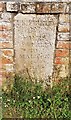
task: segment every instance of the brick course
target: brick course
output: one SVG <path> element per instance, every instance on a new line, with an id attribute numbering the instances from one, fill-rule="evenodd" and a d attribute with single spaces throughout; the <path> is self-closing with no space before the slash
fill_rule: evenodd
<path id="1" fill-rule="evenodd" d="M 56 48 L 62 49 L 60 48 L 65 49 L 69 49 L 69 46 L 71 50 L 71 43 L 70 43 L 66 41 L 57 41 L 57 45 Z"/>
<path id="2" fill-rule="evenodd" d="M 67 64 L 68 66 L 69 62 L 69 58 L 67 57 L 56 57 L 55 60 L 55 64 Z"/>

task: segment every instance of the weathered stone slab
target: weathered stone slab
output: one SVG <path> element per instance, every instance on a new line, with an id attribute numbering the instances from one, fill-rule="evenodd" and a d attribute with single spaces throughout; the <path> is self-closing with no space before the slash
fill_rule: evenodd
<path id="1" fill-rule="evenodd" d="M 16 67 L 16 71 L 18 71 L 22 72 L 23 71 L 26 75 L 28 70 L 28 74 L 32 77 L 30 78 L 37 78 L 38 80 L 43 79 L 47 80 L 48 78 L 48 76 L 52 76 L 53 70 L 53 65 L 54 53 L 55 47 L 56 31 L 57 21 L 57 17 L 53 15 L 45 15 L 27 14 L 23 14 L 19 13 L 15 18 L 15 50 L 15 59 Z"/>

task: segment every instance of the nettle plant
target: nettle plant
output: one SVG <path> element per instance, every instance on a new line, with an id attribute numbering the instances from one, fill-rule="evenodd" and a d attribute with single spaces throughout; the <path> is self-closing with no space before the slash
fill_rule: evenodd
<path id="1" fill-rule="evenodd" d="M 70 95 L 69 86 L 68 82 L 69 78 L 66 78 L 60 82 L 56 84 L 54 82 L 52 89 L 51 87 L 47 87 L 44 89 L 43 90 L 43 86 L 41 82 L 34 82 L 29 79 L 27 79 L 18 75 L 15 75 L 14 80 L 14 84 L 10 92 L 4 92 L 3 90 L 3 117 L 6 118 L 16 117 L 21 118 L 45 118 L 57 120 L 60 119 L 64 119 L 71 120 L 70 102 Z"/>

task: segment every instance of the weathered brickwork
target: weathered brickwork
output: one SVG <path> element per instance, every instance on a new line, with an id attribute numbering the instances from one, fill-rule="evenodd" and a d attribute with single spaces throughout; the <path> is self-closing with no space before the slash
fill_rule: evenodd
<path id="1" fill-rule="evenodd" d="M 6 3 L 4 2 L 0 2 L 0 75 L 1 73 L 0 77 L 0 81 L 4 81 L 2 80 L 6 78 L 6 77 L 7 76 L 2 73 L 7 73 L 5 74 L 12 72 L 13 70 L 13 55 L 14 57 L 13 52 L 13 28 L 12 17 L 12 13 L 7 12 L 6 9 Z"/>
<path id="2" fill-rule="evenodd" d="M 69 59 L 70 56 L 69 49 L 71 49 L 71 44 L 69 36 L 70 32 L 70 26 L 69 28 L 70 24 L 69 21 L 70 23 L 70 19 L 69 14 L 59 14 L 59 20 L 58 25 L 57 38 L 56 49 L 55 56 L 55 60 L 56 68 L 58 66 L 59 67 L 60 65 L 60 72 L 59 76 L 62 77 L 64 76 L 65 78 L 69 73 L 68 74 L 69 69 L 68 71 Z M 62 68 L 63 68 L 65 69 L 61 71 Z M 66 68 L 68 70 L 66 73 Z M 56 70 L 57 72 L 57 69 Z"/>
<path id="3" fill-rule="evenodd" d="M 51 23 L 52 26 L 54 26 L 52 25 L 52 22 L 55 22 L 53 21 L 53 15 L 55 17 L 54 19 L 56 19 L 57 21 L 55 30 L 56 29 L 55 33 L 54 33 L 56 37 L 55 38 L 52 37 L 52 38 L 49 36 L 49 40 L 51 40 L 53 38 L 53 39 L 55 39 L 55 43 L 52 44 L 55 44 L 55 46 L 53 50 L 55 49 L 55 51 L 53 52 L 53 55 L 54 56 L 53 59 L 55 59 L 53 60 L 53 66 L 52 69 L 53 69 L 54 66 L 53 77 L 54 79 L 58 79 L 58 77 L 65 77 L 68 76 L 69 73 L 69 64 L 70 64 L 70 50 L 71 50 L 71 41 L 70 41 L 70 21 L 71 17 L 70 17 L 70 8 L 69 7 L 70 6 L 70 1 L 68 0 L 67 1 L 63 1 L 61 2 L 60 0 L 59 2 L 51 2 L 50 0 L 47 0 L 47 2 L 6 2 L 6 1 L 4 2 L 4 1 L 0 1 L 0 84 L 2 84 L 3 77 L 5 79 L 5 76 L 8 77 L 8 75 L 10 75 L 16 68 L 14 68 L 14 65 L 15 65 L 16 61 L 19 61 L 19 60 L 15 59 L 15 53 L 17 49 L 17 46 L 15 51 L 15 46 L 14 43 L 15 43 L 16 38 L 18 39 L 18 36 L 19 38 L 23 39 L 22 35 L 23 36 L 22 30 L 21 30 L 21 34 L 22 36 L 20 36 L 20 33 L 15 36 L 15 29 L 16 27 L 15 27 L 15 16 L 16 16 L 21 13 L 23 17 L 25 13 L 27 15 L 27 12 L 29 17 L 31 19 L 32 22 L 32 17 L 30 17 L 31 15 L 30 14 L 34 13 L 34 15 L 35 17 L 33 17 L 33 19 L 36 19 L 36 23 L 34 22 L 31 23 L 31 25 L 33 25 L 32 27 L 35 26 L 36 29 L 32 30 L 34 31 L 39 29 L 37 29 L 40 24 L 42 25 L 43 24 L 43 26 L 42 27 L 45 26 L 45 29 L 44 28 L 42 30 L 45 30 L 46 29 L 46 26 L 49 26 L 47 25 L 48 24 L 48 22 L 46 22 L 46 25 L 44 21 L 46 21 L 47 20 L 47 17 L 46 17 L 43 19 L 43 22 L 40 22 L 40 20 L 37 21 L 37 19 L 41 19 L 41 17 L 40 16 L 44 16 L 46 14 L 46 16 L 51 16 L 50 19 L 48 21 Z M 25 29 L 27 31 L 28 28 L 27 25 L 26 25 L 26 29 Z M 21 26 L 23 25 L 20 22 Z M 24 32 L 25 35 L 27 32 Z M 20 43 L 20 39 L 19 42 L 17 41 L 18 43 Z M 38 38 L 40 39 L 38 34 Z M 30 69 L 31 72 L 32 68 Z M 34 25 L 34 23 L 36 24 L 36 25 Z M 37 28 L 36 28 L 36 25 L 37 25 Z M 29 28 L 29 31 L 30 31 L 30 28 Z M 44 31 L 43 32 L 41 32 L 43 34 Z M 44 38 L 47 38 L 48 36 Z M 46 61 L 46 63 L 49 63 Z M 44 34 L 45 35 L 48 33 Z M 37 17 L 39 15 L 39 17 Z M 48 29 L 47 31 L 49 31 Z M 35 32 L 33 32 L 35 34 Z M 42 42 L 42 44 L 44 43 Z M 40 71 L 42 71 L 41 69 Z M 39 71 L 38 72 L 40 74 Z M 19 18 L 20 21 L 20 18 Z M 24 23 L 26 24 L 25 22 Z M 18 26 L 18 23 L 17 23 Z M 24 28 L 23 28 L 24 31 Z M 42 68 L 45 69 L 45 68 Z M 48 71 L 48 70 L 45 70 Z M 30 33 L 29 34 L 30 35 Z M 36 37 L 36 35 L 35 36 Z M 32 38 L 32 36 L 31 37 Z M 25 38 L 26 39 L 26 37 Z M 46 56 L 45 57 L 46 58 Z M 41 68 L 41 66 L 40 67 Z"/>
<path id="4" fill-rule="evenodd" d="M 0 12 L 3 12 L 5 8 L 5 2 L 0 2 Z"/>

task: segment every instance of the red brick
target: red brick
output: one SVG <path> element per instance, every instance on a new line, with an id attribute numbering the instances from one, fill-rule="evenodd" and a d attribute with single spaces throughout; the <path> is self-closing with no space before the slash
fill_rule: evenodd
<path id="1" fill-rule="evenodd" d="M 2 67 L 2 59 L 0 57 L 0 70 Z"/>
<path id="2" fill-rule="evenodd" d="M 8 34 L 1 32 L 0 34 L 0 38 L 2 38 L 6 39 L 8 36 Z"/>
<path id="3" fill-rule="evenodd" d="M 71 41 L 69 44 L 69 48 L 71 51 Z"/>
<path id="4" fill-rule="evenodd" d="M 13 41 L 0 41 L 0 48 L 13 48 Z"/>
<path id="5" fill-rule="evenodd" d="M 5 3 L 1 2 L 0 3 L 0 12 L 2 12 L 3 11 L 5 7 Z"/>
<path id="6" fill-rule="evenodd" d="M 13 48 L 13 41 L 1 41 L 0 44 L 0 48 Z"/>
<path id="7" fill-rule="evenodd" d="M 69 29 L 69 23 L 62 23 L 64 24 L 59 24 L 58 29 L 59 32 L 69 32 L 70 27 Z"/>
<path id="8" fill-rule="evenodd" d="M 0 48 L 2 48 L 2 41 L 0 41 Z"/>
<path id="9" fill-rule="evenodd" d="M 64 4 L 62 3 L 58 3 L 58 8 L 59 12 L 65 12 L 65 10 L 64 6 L 66 6 L 65 2 Z"/>
<path id="10" fill-rule="evenodd" d="M 0 39 L 12 40 L 12 32 L 9 31 L 8 33 L 8 31 L 4 32 L 0 31 Z"/>
<path id="11" fill-rule="evenodd" d="M 13 58 L 11 57 L 9 58 L 8 56 L 8 58 L 3 56 L 2 59 L 2 64 L 13 64 Z"/>
<path id="12" fill-rule="evenodd" d="M 13 50 L 11 49 L 6 49 L 2 50 L 4 56 L 13 56 Z"/>
<path id="13" fill-rule="evenodd" d="M 7 26 L 1 25 L 0 26 L 0 31 L 5 30 L 6 29 L 7 31 Z"/>
<path id="14" fill-rule="evenodd" d="M 0 86 L 2 86 L 2 76 L 0 76 Z"/>
<path id="15" fill-rule="evenodd" d="M 55 60 L 55 64 L 69 64 L 69 58 L 67 57 L 56 57 Z"/>
<path id="16" fill-rule="evenodd" d="M 62 64 L 61 57 L 56 57 L 55 60 L 55 64 Z"/>
<path id="17" fill-rule="evenodd" d="M 11 30 L 11 25 L 12 24 L 8 23 L 2 22 L 4 23 L 0 23 L 0 31 L 7 30 Z"/>
<path id="18" fill-rule="evenodd" d="M 54 13 L 58 12 L 58 3 L 52 3 L 51 9 L 53 13 L 54 11 Z"/>
<path id="19" fill-rule="evenodd" d="M 69 49 L 69 46 L 71 46 L 71 43 L 63 41 L 58 41 L 57 44 L 57 48 Z"/>
<path id="20" fill-rule="evenodd" d="M 2 69 L 0 69 L 0 75 L 2 75 Z"/>
<path id="21" fill-rule="evenodd" d="M 45 3 L 47 4 L 43 3 L 45 4 L 41 3 L 37 3 L 37 7 L 36 5 L 37 9 L 36 8 L 37 11 L 35 12 L 40 13 L 49 13 L 51 9 L 51 5 L 48 3 L 49 4 Z"/>
<path id="22" fill-rule="evenodd" d="M 59 23 L 62 23 L 60 24 L 65 23 L 69 23 L 69 14 L 60 14 L 59 17 Z"/>
<path id="23" fill-rule="evenodd" d="M 13 64 L 13 50 L 11 49 L 12 50 L 8 49 L 3 49 L 2 52 L 2 64 Z"/>
<path id="24" fill-rule="evenodd" d="M 69 50 L 64 49 L 60 49 L 58 50 L 57 48 L 56 53 L 56 57 L 65 57 L 69 56 Z"/>
<path id="25" fill-rule="evenodd" d="M 2 72 L 3 79 L 4 77 L 9 78 L 10 76 L 10 78 L 14 76 L 14 72 L 12 71 L 13 72 L 3 71 Z"/>

